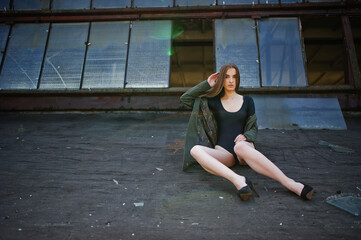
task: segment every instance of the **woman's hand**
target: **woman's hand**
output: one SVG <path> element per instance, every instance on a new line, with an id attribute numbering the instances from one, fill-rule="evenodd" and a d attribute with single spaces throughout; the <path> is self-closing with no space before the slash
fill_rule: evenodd
<path id="1" fill-rule="evenodd" d="M 246 141 L 248 139 L 242 134 L 241 134 L 237 136 L 234 141 L 235 143 L 243 141 Z"/>
<path id="2" fill-rule="evenodd" d="M 220 72 L 217 72 L 209 76 L 207 80 L 211 88 L 212 87 L 216 84 L 216 83 L 219 73 Z"/>

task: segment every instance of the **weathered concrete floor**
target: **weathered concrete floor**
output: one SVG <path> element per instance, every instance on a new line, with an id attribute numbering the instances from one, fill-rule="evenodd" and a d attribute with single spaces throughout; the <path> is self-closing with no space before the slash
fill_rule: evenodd
<path id="1" fill-rule="evenodd" d="M 190 174 L 181 171 L 183 146 L 188 116 L 183 113 L 104 113 L 0 114 L 0 239 L 219 239 L 356 239 L 361 237 L 361 219 L 326 203 L 325 199 L 339 191 L 360 195 L 361 179 L 361 117 L 347 117 L 348 131 L 312 130 L 263 130 L 259 133 L 258 148 L 290 176 L 313 186 L 317 191 L 312 201 L 306 202 L 283 188 L 280 184 L 256 173 L 247 167 L 234 167 L 235 171 L 252 178 L 261 197 L 242 202 L 238 197 L 232 184 L 222 179 L 203 172 Z M 356 150 L 353 154 L 335 153 L 327 147 L 318 145 L 319 139 Z M 135 207 L 134 203 L 144 203 L 144 207 Z"/>

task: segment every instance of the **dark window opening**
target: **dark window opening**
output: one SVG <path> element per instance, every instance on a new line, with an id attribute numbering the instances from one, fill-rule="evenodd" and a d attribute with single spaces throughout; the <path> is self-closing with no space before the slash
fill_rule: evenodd
<path id="1" fill-rule="evenodd" d="M 173 21 L 172 34 L 172 48 L 170 52 L 171 56 L 171 72 L 170 87 L 190 87 L 195 85 L 203 80 L 207 79 L 208 76 L 214 72 L 213 34 L 213 27 L 211 19 L 204 19 L 200 20 L 196 19 L 190 20 L 177 20 Z"/>
<path id="2" fill-rule="evenodd" d="M 307 72 L 309 85 L 341 85 L 345 84 L 345 69 L 347 69 L 345 63 L 345 50 L 343 38 L 343 31 L 340 17 L 305 17 L 301 19 L 302 23 L 304 41 L 307 60 Z"/>

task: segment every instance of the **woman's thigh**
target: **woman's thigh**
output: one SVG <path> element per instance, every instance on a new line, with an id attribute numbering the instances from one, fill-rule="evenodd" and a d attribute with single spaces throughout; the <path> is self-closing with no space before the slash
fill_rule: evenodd
<path id="1" fill-rule="evenodd" d="M 199 149 L 200 148 L 208 154 L 219 161 L 220 162 L 229 167 L 233 166 L 235 164 L 235 160 L 233 156 L 233 155 L 223 148 L 217 145 L 216 144 L 215 148 L 211 148 L 203 146 L 198 145 Z"/>
<path id="2" fill-rule="evenodd" d="M 240 165 L 248 165 L 244 159 L 237 154 L 238 161 Z M 253 143 L 245 141 L 244 141 L 240 144 L 245 144 L 250 147 L 254 149 L 255 149 L 255 147 Z"/>

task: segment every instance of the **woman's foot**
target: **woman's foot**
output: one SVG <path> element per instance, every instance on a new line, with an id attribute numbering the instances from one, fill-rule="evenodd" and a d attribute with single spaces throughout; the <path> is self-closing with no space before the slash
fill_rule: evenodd
<path id="1" fill-rule="evenodd" d="M 243 176 L 239 176 L 238 174 L 236 181 L 235 179 L 234 184 L 238 191 L 239 190 L 243 188 L 243 187 L 247 186 L 246 182 L 246 178 Z"/>
<path id="2" fill-rule="evenodd" d="M 304 184 L 304 186 L 300 195 L 300 197 L 304 199 L 305 200 L 311 200 L 312 196 L 314 192 L 314 189 L 310 186 L 306 184 Z"/>

